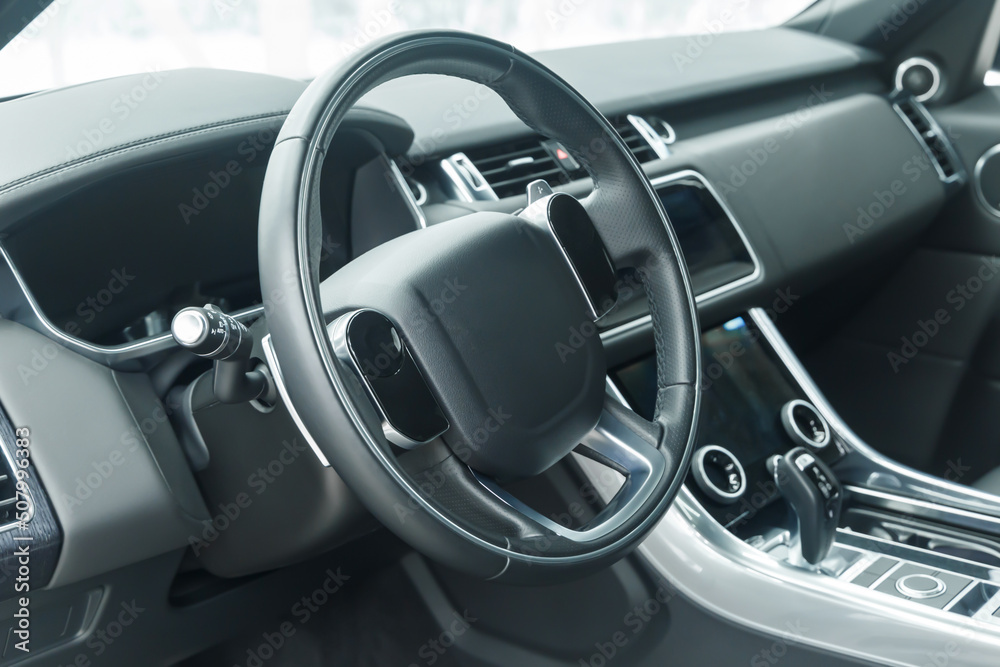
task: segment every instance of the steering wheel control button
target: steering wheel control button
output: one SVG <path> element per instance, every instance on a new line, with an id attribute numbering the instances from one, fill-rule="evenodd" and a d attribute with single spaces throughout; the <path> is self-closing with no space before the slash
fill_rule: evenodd
<path id="1" fill-rule="evenodd" d="M 404 448 L 411 448 L 430 441 L 444 433 L 449 427 L 449 423 L 406 346 L 405 341 L 391 321 L 382 314 L 372 310 L 358 310 L 340 317 L 328 326 L 335 353 L 340 361 L 354 372 L 381 418 L 384 435 L 389 442 Z"/>
<path id="2" fill-rule="evenodd" d="M 832 436 L 829 424 L 812 404 L 802 400 L 793 400 L 784 405 L 780 412 L 781 422 L 786 432 L 796 445 L 805 445 L 817 449 L 825 447 L 831 442 Z"/>
<path id="3" fill-rule="evenodd" d="M 388 319 L 373 311 L 362 311 L 351 321 L 350 334 L 351 350 L 365 376 L 373 378 L 385 378 L 393 376 L 401 369 L 404 359 L 404 349 L 402 341 L 396 329 Z"/>
<path id="4" fill-rule="evenodd" d="M 197 309 L 185 309 L 178 313 L 172 322 L 171 331 L 176 341 L 186 347 L 195 347 L 204 341 L 208 334 L 209 328 L 208 319 Z"/>
<path id="5" fill-rule="evenodd" d="M 171 326 L 171 332 L 174 339 L 178 344 L 199 356 L 215 360 L 224 360 L 232 358 L 247 359 L 252 351 L 253 340 L 245 326 L 230 315 L 224 313 L 212 304 L 204 307 L 190 307 L 182 309 L 174 316 Z"/>
<path id="6" fill-rule="evenodd" d="M 529 183 L 526 189 L 527 199 L 527 203 L 529 206 L 542 199 L 553 194 L 553 190 L 546 180 L 542 179 L 538 179 Z"/>
<path id="7" fill-rule="evenodd" d="M 945 583 L 935 576 L 927 574 L 911 574 L 896 580 L 895 586 L 897 591 L 902 595 L 909 598 L 924 599 L 933 598 L 945 593 L 947 587 Z"/>
<path id="8" fill-rule="evenodd" d="M 715 445 L 708 445 L 696 451 L 693 457 L 691 471 L 697 486 L 713 501 L 723 504 L 735 503 L 743 494 L 746 488 L 746 475 L 741 464 L 734 454 L 725 448 Z"/>

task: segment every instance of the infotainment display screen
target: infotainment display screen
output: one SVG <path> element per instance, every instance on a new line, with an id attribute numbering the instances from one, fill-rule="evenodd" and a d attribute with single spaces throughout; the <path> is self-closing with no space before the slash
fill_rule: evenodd
<path id="1" fill-rule="evenodd" d="M 781 410 L 790 401 L 807 397 L 750 316 L 735 317 L 722 325 L 704 332 L 701 337 L 702 357 L 702 402 L 695 450 L 712 445 L 724 448 L 741 463 L 746 475 L 745 490 L 739 499 L 727 502 L 706 494 L 689 473 L 688 487 L 711 514 L 721 523 L 735 532 L 750 528 L 749 520 L 764 508 L 770 507 L 779 494 L 771 473 L 767 468 L 767 461 L 773 454 L 783 454 L 798 444 L 786 432 L 781 419 Z M 611 372 L 611 378 L 629 404 L 643 417 L 651 420 L 655 406 L 657 385 L 655 356 L 650 355 Z M 840 447 L 831 445 L 818 450 L 819 457 L 831 465 L 841 456 Z"/>
<path id="2" fill-rule="evenodd" d="M 784 368 L 748 318 L 738 317 L 704 333 L 701 338 L 703 374 L 699 445 L 716 444 L 732 451 L 738 456 L 745 467 L 750 467 L 782 448 L 787 449 L 791 447 L 780 421 L 780 410 L 786 402 L 800 397 L 800 393 Z M 656 397 L 656 377 L 655 358 L 651 356 L 613 372 L 613 379 L 636 411 L 648 419 L 652 418 Z"/>
<path id="3" fill-rule="evenodd" d="M 699 175 L 693 172 L 684 173 L 653 182 L 677 235 L 697 293 L 704 292 L 752 274 L 754 270 L 751 254 L 736 228 L 720 202 Z"/>

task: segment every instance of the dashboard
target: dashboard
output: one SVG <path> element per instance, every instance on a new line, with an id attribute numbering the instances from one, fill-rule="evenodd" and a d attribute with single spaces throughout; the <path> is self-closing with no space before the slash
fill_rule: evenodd
<path id="1" fill-rule="evenodd" d="M 865 50 L 778 28 L 754 35 L 729 34 L 682 74 L 633 66 L 637 59 L 660 57 L 673 47 L 670 39 L 539 54 L 601 107 L 648 172 L 679 235 L 698 298 L 703 324 L 716 324 L 742 310 L 777 300 L 790 283 L 813 290 L 876 258 L 882 248 L 918 234 L 941 206 L 950 186 L 931 169 L 920 174 L 920 186 L 859 237 L 845 232 L 842 222 L 870 202 L 872 186 L 914 156 L 932 153 L 915 122 L 934 122 L 918 103 L 909 100 L 908 115 L 891 99 Z M 101 146 L 67 152 L 106 111 L 101 102 L 129 77 L 13 100 L 0 109 L 38 122 L 13 139 L 30 160 L 0 167 L 0 247 L 9 266 L 0 308 L 7 318 L 29 323 L 94 358 L 121 364 L 169 349 L 168 322 L 181 307 L 211 303 L 250 320 L 266 309 L 269 296 L 260 294 L 256 271 L 256 219 L 267 156 L 281 123 L 305 84 L 273 77 L 209 70 L 171 72 L 147 102 Z M 514 211 L 524 205 L 524 187 L 534 178 L 545 178 L 559 189 L 584 197 L 594 185 L 564 148 L 529 132 L 498 99 L 479 100 L 474 83 L 424 76 L 395 81 L 371 92 L 346 121 L 323 167 L 321 271 L 326 276 L 363 251 L 401 234 L 478 210 Z M 635 352 L 626 343 L 650 339 L 645 301 L 640 294 L 601 321 L 611 363 L 621 363 Z M 78 127 L 52 126 L 55 106 L 79 108 Z M 751 47 L 760 57 L 745 63 L 730 56 Z M 475 111 L 457 115 L 454 110 L 473 94 Z M 800 56 L 797 68 L 776 66 L 790 53 Z"/>
<path id="2" fill-rule="evenodd" d="M 7 252 L 45 316 L 68 335 L 107 347 L 166 334 L 173 315 L 184 307 L 211 303 L 228 312 L 256 312 L 263 304 L 257 273 L 258 256 L 256 222 L 267 159 L 281 125 L 272 123 L 237 144 L 208 145 L 194 153 L 150 164 L 75 191 L 41 212 L 28 217 L 3 240 Z M 362 122 L 349 117 L 331 148 L 342 158 L 326 162 L 321 178 L 323 221 L 321 272 L 323 278 L 366 249 L 420 226 L 418 211 L 405 197 L 410 193 L 385 154 L 385 145 L 406 143 L 406 126 L 384 120 Z M 352 219 L 375 219 L 375 225 L 352 226 Z"/>

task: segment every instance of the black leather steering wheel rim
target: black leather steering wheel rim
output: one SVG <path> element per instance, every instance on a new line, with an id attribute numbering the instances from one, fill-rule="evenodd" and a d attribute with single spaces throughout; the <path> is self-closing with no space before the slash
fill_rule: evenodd
<path id="1" fill-rule="evenodd" d="M 273 304 L 267 315 L 271 341 L 290 399 L 302 421 L 332 464 L 375 516 L 413 546 L 448 565 L 482 577 L 525 583 L 543 583 L 601 568 L 628 553 L 660 519 L 681 486 L 690 458 L 698 412 L 700 369 L 696 313 L 690 281 L 676 240 L 659 200 L 633 156 L 602 115 L 564 81 L 536 61 L 501 42 L 448 30 L 390 35 L 310 84 L 284 123 L 267 168 L 260 213 L 260 270 L 263 297 Z M 596 189 L 583 203 L 617 267 L 642 285 L 649 301 L 656 348 L 658 385 L 656 413 L 651 423 L 610 399 L 601 412 L 639 446 L 643 441 L 665 459 L 661 476 L 650 482 L 641 507 L 592 540 L 578 541 L 536 525 L 500 499 L 482 492 L 481 480 L 444 446 L 426 446 L 402 456 L 380 438 L 376 416 L 356 380 L 334 355 L 326 325 L 354 307 L 349 268 L 330 290 L 319 286 L 319 174 L 333 135 L 348 109 L 367 91 L 388 80 L 413 74 L 443 74 L 476 81 L 498 93 L 516 114 L 538 133 L 560 141 L 590 173 Z M 432 474 L 447 481 L 429 491 L 419 477 Z"/>

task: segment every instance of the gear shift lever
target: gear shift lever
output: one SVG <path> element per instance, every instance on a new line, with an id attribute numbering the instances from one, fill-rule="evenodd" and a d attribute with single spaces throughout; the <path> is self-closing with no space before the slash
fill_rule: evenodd
<path id="1" fill-rule="evenodd" d="M 803 567 L 814 567 L 827 556 L 833 544 L 839 519 L 843 494 L 840 484 L 830 469 L 805 447 L 796 447 L 783 456 L 777 456 L 772 459 L 772 472 L 777 486 L 795 516 L 796 526 L 789 549 L 791 564 Z"/>

